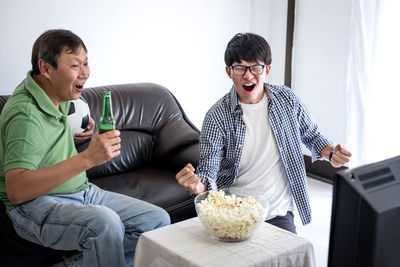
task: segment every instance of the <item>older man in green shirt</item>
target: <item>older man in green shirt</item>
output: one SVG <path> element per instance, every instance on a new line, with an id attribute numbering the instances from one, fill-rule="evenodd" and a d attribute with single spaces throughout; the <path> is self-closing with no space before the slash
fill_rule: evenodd
<path id="1" fill-rule="evenodd" d="M 76 250 L 80 252 L 65 260 L 65 266 L 132 266 L 137 241 L 141 233 L 171 223 L 168 214 L 160 208 L 148 203 L 123 195 L 103 190 L 88 182 L 85 171 L 94 166 L 104 163 L 120 154 L 120 134 L 118 130 L 93 135 L 89 147 L 81 153 L 77 153 L 69 126 L 67 122 L 68 101 L 79 97 L 90 74 L 86 47 L 81 39 L 70 31 L 62 30 L 51 30 L 42 34 L 35 42 L 32 53 L 32 71 L 28 72 L 27 78 L 18 86 L 6 104 L 0 116 L 0 198 L 5 204 L 15 230 L 22 238 L 38 244 L 60 250 Z"/>
<path id="2" fill-rule="evenodd" d="M 46 94 L 33 79 L 31 70 L 27 75 L 26 79 L 17 87 L 1 114 L 0 127 L 0 138 L 1 142 L 0 149 L 0 196 L 1 200 L 5 205 L 8 212 L 17 205 L 11 202 L 7 197 L 5 183 L 5 171 L 20 168 L 30 170 L 40 169 L 45 168 L 72 157 L 77 154 L 71 132 L 66 121 L 69 102 L 61 102 L 58 110 Z M 80 172 L 75 176 L 51 190 L 46 194 L 67 194 L 79 192 L 89 186 L 88 180 L 84 172 Z"/>

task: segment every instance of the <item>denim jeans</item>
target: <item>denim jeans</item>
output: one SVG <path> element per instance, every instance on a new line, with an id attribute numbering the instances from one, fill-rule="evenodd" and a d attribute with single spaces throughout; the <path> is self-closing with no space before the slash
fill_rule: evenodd
<path id="1" fill-rule="evenodd" d="M 170 218 L 166 211 L 152 204 L 120 194 L 103 190 L 93 184 L 83 191 L 73 194 L 45 195 L 31 201 L 26 202 L 18 206 L 9 212 L 9 216 L 13 222 L 15 230 L 22 238 L 35 243 L 58 250 L 74 250 L 78 253 L 64 260 L 67 266 L 127 266 L 132 267 L 137 242 L 141 233 L 170 224 Z"/>

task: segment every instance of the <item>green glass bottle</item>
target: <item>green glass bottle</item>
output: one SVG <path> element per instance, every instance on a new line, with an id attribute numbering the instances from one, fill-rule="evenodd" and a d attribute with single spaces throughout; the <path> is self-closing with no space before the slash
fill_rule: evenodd
<path id="1" fill-rule="evenodd" d="M 100 118 L 99 125 L 99 134 L 110 131 L 115 129 L 115 120 L 113 116 L 112 108 L 111 93 L 110 91 L 105 91 L 103 97 L 102 113 Z"/>

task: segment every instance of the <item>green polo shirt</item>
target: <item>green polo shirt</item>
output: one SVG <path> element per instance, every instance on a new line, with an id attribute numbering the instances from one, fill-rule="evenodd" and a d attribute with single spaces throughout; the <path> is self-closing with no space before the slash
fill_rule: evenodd
<path id="1" fill-rule="evenodd" d="M 67 122 L 67 114 L 69 106 L 69 102 L 60 103 L 59 110 L 46 94 L 33 79 L 29 71 L 27 77 L 15 90 L 11 97 L 7 101 L 0 115 L 0 199 L 5 205 L 8 213 L 15 205 L 10 202 L 6 194 L 5 181 L 5 172 L 12 169 L 19 168 L 31 170 L 45 168 L 67 159 L 77 154 L 71 131 Z M 75 193 L 84 189 L 89 185 L 85 171 L 76 176 L 52 190 L 47 194 L 70 193 Z"/>

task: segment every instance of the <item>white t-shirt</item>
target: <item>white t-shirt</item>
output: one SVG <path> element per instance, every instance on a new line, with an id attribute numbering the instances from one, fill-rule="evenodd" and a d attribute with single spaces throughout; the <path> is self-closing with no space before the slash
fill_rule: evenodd
<path id="1" fill-rule="evenodd" d="M 284 216 L 289 211 L 293 211 L 293 206 L 291 194 L 278 150 L 268 119 L 268 101 L 265 93 L 263 99 L 259 102 L 255 104 L 248 104 L 240 103 L 243 111 L 243 119 L 246 125 L 246 130 L 244 143 L 240 163 L 238 178 L 230 189 L 234 192 L 251 195 L 257 198 L 268 210 L 266 221 L 277 216 Z"/>

